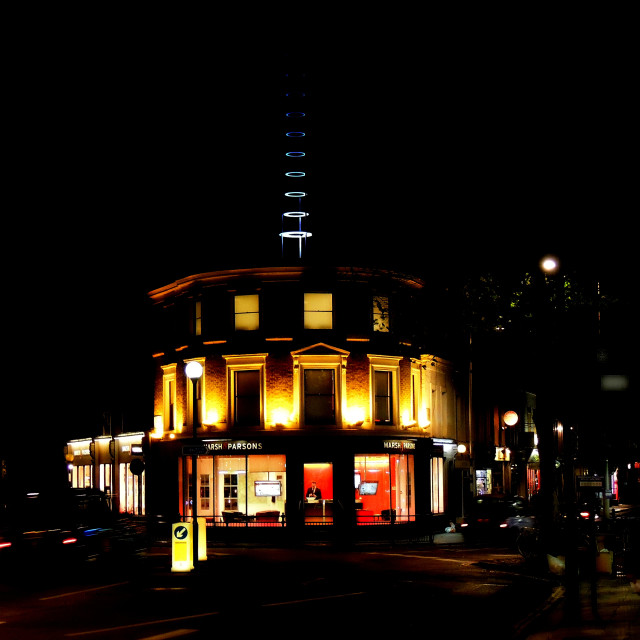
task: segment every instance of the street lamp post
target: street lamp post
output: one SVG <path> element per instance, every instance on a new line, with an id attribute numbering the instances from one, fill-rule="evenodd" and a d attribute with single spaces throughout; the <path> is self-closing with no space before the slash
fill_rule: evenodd
<path id="1" fill-rule="evenodd" d="M 464 467 L 461 463 L 461 519 L 463 522 L 465 517 L 464 508 L 464 495 L 465 491 L 464 480 Z M 465 444 L 461 443 L 457 445 L 457 450 L 456 450 L 458 454 L 465 454 L 467 449 Z"/>
<path id="2" fill-rule="evenodd" d="M 197 443 L 197 431 L 200 419 L 199 412 L 197 387 L 203 373 L 202 365 L 196 361 L 190 361 L 185 368 L 185 373 L 192 383 L 192 423 L 194 447 L 192 457 L 192 504 L 193 558 L 194 563 L 198 561 L 199 545 L 198 517 L 197 472 L 197 463 L 198 455 L 195 447 Z"/>

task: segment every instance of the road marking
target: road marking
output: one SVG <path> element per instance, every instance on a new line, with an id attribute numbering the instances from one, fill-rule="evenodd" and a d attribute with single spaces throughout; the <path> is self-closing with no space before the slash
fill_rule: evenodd
<path id="1" fill-rule="evenodd" d="M 473 564 L 473 561 L 454 558 L 447 558 L 429 555 L 409 554 L 396 553 L 376 552 L 368 552 L 369 555 L 381 555 L 393 557 L 401 557 L 413 559 L 420 559 L 454 563 L 462 565 L 468 565 Z"/>
<path id="2" fill-rule="evenodd" d="M 333 599 L 356 596 L 365 594 L 367 592 L 353 592 L 355 593 L 342 594 L 338 594 L 334 595 L 311 598 L 298 600 L 287 601 L 275 603 L 263 604 L 262 607 L 266 607 L 283 606 L 294 604 Z"/>
<path id="3" fill-rule="evenodd" d="M 197 632 L 197 629 L 180 629 L 173 631 L 147 637 L 140 640 L 168 640 L 168 639 L 182 636 Z"/>
<path id="4" fill-rule="evenodd" d="M 125 625 L 95 629 L 71 633 L 66 634 L 66 637 L 78 637 L 136 628 L 158 624 L 158 625 L 206 617 L 220 614 L 220 611 L 215 611 L 172 618 L 159 619 Z M 332 599 L 362 595 L 367 592 L 356 592 L 352 593 L 297 600 L 267 604 L 263 604 L 262 607 L 284 606 L 293 604 L 309 602 Z"/>
<path id="5" fill-rule="evenodd" d="M 40 600 L 43 601 L 55 599 L 72 596 L 105 589 L 111 588 L 128 584 L 128 582 L 122 582 L 106 585 L 71 592 L 67 592 L 51 596 L 41 597 Z"/>
<path id="6" fill-rule="evenodd" d="M 220 614 L 217 610 L 212 612 L 207 612 L 185 616 L 170 618 L 150 620 L 145 622 L 135 623 L 113 627 L 109 627 L 70 633 L 66 634 L 66 637 L 77 637 L 123 630 L 137 628 L 159 624 L 163 624 L 206 617 Z"/>

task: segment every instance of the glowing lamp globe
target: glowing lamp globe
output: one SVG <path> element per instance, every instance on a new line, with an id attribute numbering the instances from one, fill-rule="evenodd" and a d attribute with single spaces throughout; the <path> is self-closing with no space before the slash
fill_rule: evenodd
<path id="1" fill-rule="evenodd" d="M 510 426 L 515 426 L 518 422 L 519 418 L 518 414 L 514 411 L 508 411 L 504 413 L 503 418 L 505 425 Z"/>
<path id="2" fill-rule="evenodd" d="M 202 378 L 203 369 L 201 363 L 194 361 L 188 362 L 185 368 L 185 372 L 188 378 L 192 380 L 196 380 Z"/>

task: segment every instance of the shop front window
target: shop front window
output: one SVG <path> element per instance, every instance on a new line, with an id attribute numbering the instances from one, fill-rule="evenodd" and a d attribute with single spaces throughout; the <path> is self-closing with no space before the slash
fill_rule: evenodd
<path id="1" fill-rule="evenodd" d="M 207 517 L 212 524 L 252 526 L 270 523 L 282 523 L 286 498 L 286 457 L 282 455 L 242 455 L 238 456 L 198 456 L 196 475 L 198 480 L 197 493 L 199 499 L 197 515 Z M 192 516 L 192 477 L 191 473 L 192 459 L 188 457 L 182 460 L 186 465 L 186 478 L 180 473 L 184 510 L 184 516 L 188 518 Z"/>
<path id="2" fill-rule="evenodd" d="M 431 459 L 431 513 L 438 514 L 444 513 L 444 463 L 443 458 L 436 457 Z"/>
<path id="3" fill-rule="evenodd" d="M 415 516 L 415 493 L 413 485 L 414 469 L 414 456 L 405 454 L 381 454 L 377 455 L 356 455 L 354 459 L 354 477 L 356 520 L 358 525 L 391 523 L 412 521 Z"/>
<path id="4" fill-rule="evenodd" d="M 145 515 L 145 472 L 143 471 L 139 475 L 132 472 L 129 463 L 121 463 L 119 466 L 119 509 L 120 513 L 127 513 L 135 515 Z"/>
<path id="5" fill-rule="evenodd" d="M 111 464 L 107 463 L 101 463 L 100 466 L 99 489 L 109 494 L 111 493 L 111 485 L 112 481 L 111 476 Z"/>
<path id="6" fill-rule="evenodd" d="M 476 491 L 477 495 L 486 495 L 492 493 L 492 483 L 493 485 L 492 470 L 490 469 L 476 469 Z"/>
<path id="7" fill-rule="evenodd" d="M 77 465 L 73 467 L 72 476 L 72 488 L 92 488 L 93 484 L 93 465 Z"/>
<path id="8" fill-rule="evenodd" d="M 333 465 L 329 463 L 305 463 L 304 468 L 304 490 L 305 494 L 304 509 L 304 518 L 305 524 L 310 525 L 333 524 Z"/>

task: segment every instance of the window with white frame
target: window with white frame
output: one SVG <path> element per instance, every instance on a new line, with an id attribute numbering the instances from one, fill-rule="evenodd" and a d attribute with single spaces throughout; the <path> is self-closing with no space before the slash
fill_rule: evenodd
<path id="1" fill-rule="evenodd" d="M 390 425 L 394 423 L 393 402 L 393 391 L 392 372 L 389 370 L 374 370 L 374 420 L 376 425 Z"/>
<path id="2" fill-rule="evenodd" d="M 304 329 L 332 329 L 333 321 L 333 302 L 331 293 L 304 293 Z"/>
<path id="3" fill-rule="evenodd" d="M 345 375 L 348 352 L 335 349 L 335 353 L 314 354 L 307 352 L 293 352 L 294 366 L 294 409 L 302 426 L 342 426 L 343 409 L 342 404 L 346 397 L 346 379 Z"/>
<path id="4" fill-rule="evenodd" d="M 261 421 L 261 373 L 259 369 L 242 369 L 234 371 L 233 393 L 233 408 L 234 424 L 241 426 L 258 426 Z"/>
<path id="5" fill-rule="evenodd" d="M 164 430 L 171 431 L 176 428 L 176 364 L 163 366 L 163 412 L 162 414 Z"/>
<path id="6" fill-rule="evenodd" d="M 251 294 L 249 295 L 235 295 L 234 303 L 235 329 L 239 331 L 250 331 L 259 329 L 259 294 Z"/>
<path id="7" fill-rule="evenodd" d="M 265 374 L 266 354 L 256 354 L 254 355 L 230 356 L 226 357 L 227 364 L 228 396 L 228 407 L 231 424 L 240 427 L 258 427 L 264 424 L 265 390 Z"/>
<path id="8" fill-rule="evenodd" d="M 370 379 L 372 412 L 374 424 L 380 426 L 398 425 L 399 407 L 398 381 L 399 377 L 399 362 L 401 358 L 395 357 L 369 355 L 370 361 Z"/>
<path id="9" fill-rule="evenodd" d="M 336 425 L 336 387 L 335 370 L 326 368 L 305 368 L 303 372 L 303 385 L 304 395 L 303 399 L 304 425 Z"/>

